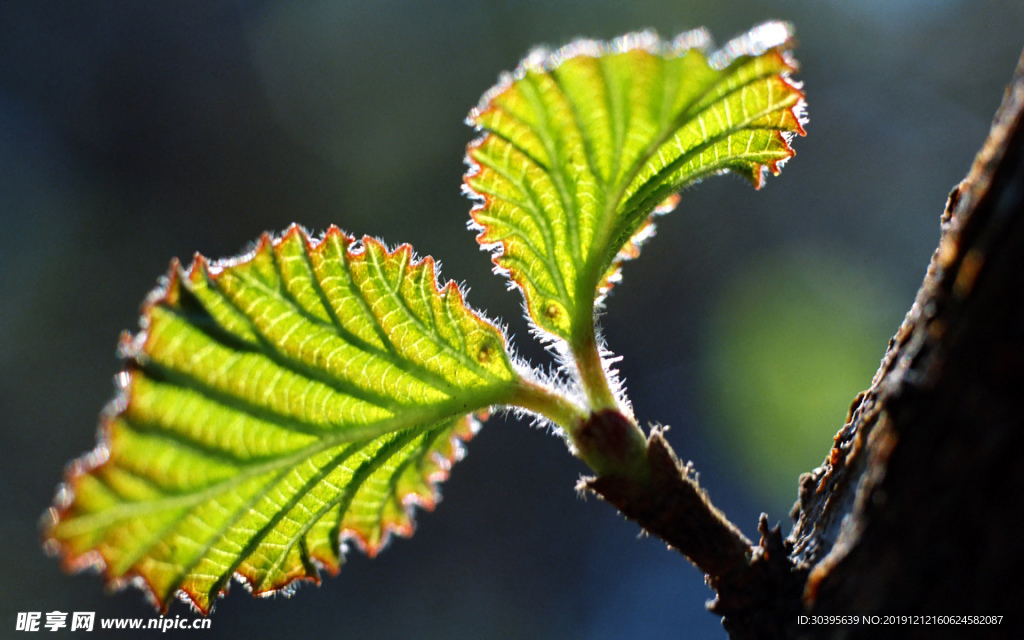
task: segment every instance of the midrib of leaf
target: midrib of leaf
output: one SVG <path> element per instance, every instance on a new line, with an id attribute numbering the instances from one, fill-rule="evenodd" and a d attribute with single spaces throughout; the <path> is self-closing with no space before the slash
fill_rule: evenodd
<path id="1" fill-rule="evenodd" d="M 624 149 L 627 126 L 628 114 L 625 106 L 627 101 L 621 93 L 613 89 L 612 74 L 609 69 L 609 59 L 602 57 L 597 60 L 600 77 L 604 85 L 604 92 L 607 97 L 608 110 L 611 116 L 609 120 L 612 127 L 611 138 L 614 142 L 613 147 L 613 159 L 608 179 L 605 183 L 607 188 L 608 181 L 614 182 L 621 169 L 622 151 Z M 604 207 L 608 208 L 608 200 L 606 199 Z M 592 165 L 596 174 L 596 166 Z M 603 221 L 599 219 L 599 224 Z"/>
<path id="2" fill-rule="evenodd" d="M 71 522 L 63 522 L 64 532 L 71 535 L 78 535 L 109 526 L 121 520 L 164 511 L 190 508 L 226 492 L 252 478 L 277 470 L 287 470 L 321 452 L 340 445 L 368 441 L 388 433 L 407 430 L 416 425 L 427 425 L 426 430 L 450 416 L 463 414 L 463 401 L 453 401 L 433 412 L 417 414 L 409 413 L 392 422 L 384 422 L 343 433 L 325 434 L 319 441 L 288 455 L 255 464 L 242 464 L 243 469 L 236 475 L 201 490 L 178 496 L 170 496 L 144 502 L 123 503 L 100 512 L 77 517 Z M 480 406 L 510 403 L 511 393 L 509 397 L 495 396 Z M 149 480 L 128 470 L 124 471 L 151 484 Z M 162 494 L 167 492 L 161 488 L 156 487 Z"/>
<path id="3" fill-rule="evenodd" d="M 616 90 L 612 78 L 614 74 L 609 70 L 609 60 L 603 56 L 598 59 L 598 67 L 610 117 L 612 148 L 612 161 L 607 182 L 599 179 L 604 197 L 594 228 L 597 234 L 589 244 L 587 257 L 582 270 L 583 276 L 577 279 L 577 298 L 584 302 L 578 306 L 572 323 L 575 333 L 572 339 L 574 350 L 578 352 L 593 330 L 587 327 L 593 320 L 595 300 L 593 292 L 604 272 L 594 266 L 596 254 L 604 252 L 595 250 L 608 243 L 604 231 L 608 226 L 608 218 L 615 213 L 624 185 L 619 185 L 617 178 L 621 170 L 622 157 L 629 116 L 627 107 L 628 99 L 622 92 Z M 562 91 L 573 108 L 574 121 L 587 146 L 593 146 L 594 142 L 587 138 L 580 120 L 578 107 L 572 102 L 568 92 Z M 601 174 L 595 162 L 589 162 L 588 167 L 595 176 Z"/>
<path id="4" fill-rule="evenodd" d="M 397 433 L 392 441 L 384 445 L 356 469 L 349 485 L 344 491 L 338 491 L 340 497 L 326 503 L 308 519 L 303 527 L 282 550 L 268 572 L 270 576 L 280 568 L 297 541 L 305 548 L 305 537 L 313 526 L 334 507 L 352 500 L 367 478 L 390 459 L 395 452 L 430 429 Z M 234 562 L 218 575 L 206 595 L 211 601 L 222 589 L 237 569 L 275 528 L 286 515 L 318 484 L 324 481 L 339 465 L 363 451 L 358 447 L 348 447 L 304 483 L 303 488 L 294 492 L 293 497 L 256 533 L 250 538 L 245 547 Z M 231 519 L 227 520 L 211 535 L 207 536 L 206 541 L 190 563 L 184 567 L 170 584 L 179 585 L 207 556 L 222 536 L 228 532 L 245 516 L 248 511 L 256 506 L 272 488 L 284 480 L 291 468 L 285 467 L 267 481 L 260 490 L 254 492 L 245 504 L 236 510 Z M 122 564 L 130 566 L 147 554 L 154 545 L 177 528 L 182 520 L 191 514 L 191 508 L 152 536 L 147 543 L 139 546 L 135 554 Z M 303 563 L 309 568 L 310 560 L 308 550 L 302 552 Z M 172 587 L 170 592 L 158 595 L 161 600 L 166 600 L 177 588 Z M 414 455 L 422 455 L 422 449 Z M 403 466 L 411 463 L 411 457 Z"/>
<path id="5" fill-rule="evenodd" d="M 180 584 L 180 578 L 188 574 L 209 552 L 219 538 L 233 527 L 248 511 L 256 506 L 271 488 L 281 482 L 292 469 L 291 465 L 278 469 L 278 473 L 274 475 L 244 503 L 243 507 L 236 510 L 231 518 L 222 525 L 213 536 L 209 536 L 202 551 L 185 571 L 181 572 L 173 584 Z M 182 505 L 173 510 L 182 510 L 181 516 L 171 520 L 144 543 L 137 547 L 135 553 L 122 560 L 120 564 L 126 568 L 133 566 L 150 552 L 155 545 L 172 533 L 180 526 L 182 520 L 190 515 L 193 509 L 205 500 L 197 500 L 196 502 Z M 159 491 L 161 489 L 146 478 L 133 473 L 134 477 L 145 482 Z M 170 593 L 157 594 L 162 601 L 167 599 L 174 591 Z M 226 489 L 213 494 L 205 499 L 211 499 L 224 493 Z M 146 513 L 153 513 L 172 509 L 167 508 L 153 510 Z M 117 518 L 106 524 L 112 524 L 123 518 Z M 249 476 L 249 478 L 261 475 L 256 473 Z M 117 491 L 108 486 L 115 495 Z M 238 484 L 243 483 L 241 479 Z"/>
<path id="6" fill-rule="evenodd" d="M 149 420 L 135 418 L 123 421 L 136 434 L 155 440 L 165 440 L 176 446 L 190 449 L 207 458 L 215 459 L 227 464 L 237 467 L 251 464 L 254 459 L 241 457 L 228 450 L 210 445 L 191 438 L 184 434 L 163 428 L 159 423 Z M 288 423 L 279 423 L 278 425 L 296 434 L 309 435 L 317 435 L 313 432 L 301 429 L 288 429 Z M 164 494 L 169 492 L 161 489 Z M 263 459 L 271 456 L 262 456 Z"/>
<path id="7" fill-rule="evenodd" d="M 235 409 L 248 415 L 294 433 L 321 437 L 325 432 L 324 426 L 309 422 L 295 416 L 285 416 L 270 409 L 253 403 L 242 397 L 218 390 L 199 378 L 150 362 L 143 367 L 146 373 L 163 383 L 183 389 L 195 391 L 211 401 L 231 409 Z"/>
<path id="8" fill-rule="evenodd" d="M 636 200 L 642 201 L 648 192 L 662 190 L 667 195 L 679 189 L 678 185 L 665 185 L 658 177 L 671 174 L 706 149 L 740 131 L 756 119 L 778 109 L 770 100 L 767 108 L 727 128 L 713 138 L 705 137 L 705 141 L 682 155 L 659 172 L 632 195 L 628 201 L 622 202 L 625 193 L 642 170 L 664 144 L 670 141 L 684 126 L 697 119 L 704 132 L 703 115 L 712 111 L 719 102 L 727 105 L 726 98 L 775 73 L 767 71 L 752 77 L 746 82 L 723 94 L 715 94 L 715 88 L 730 80 L 730 74 L 721 75 L 704 91 L 696 95 L 689 105 L 681 110 L 678 116 L 665 121 L 661 131 L 630 166 L 622 179 L 616 182 L 605 203 L 598 227 L 601 232 L 592 247 L 606 247 L 604 252 L 592 251 L 588 257 L 585 282 L 581 282 L 581 293 L 593 291 L 620 249 L 612 240 L 626 235 L 626 231 L 635 225 L 638 219 L 645 218 L 657 203 L 641 208 Z M 662 101 L 664 114 L 669 111 L 672 94 L 666 89 Z M 621 224 L 616 226 L 609 223 L 620 210 L 627 213 Z M 620 160 L 623 144 L 620 137 L 615 148 L 616 167 Z M 677 73 L 666 73 L 663 63 L 660 70 L 663 79 L 672 79 L 675 85 Z M 718 169 L 717 167 L 693 176 L 693 180 L 697 180 Z M 746 64 L 758 63 L 758 58 L 751 58 Z M 692 107 L 702 107 L 697 112 Z"/>
<path id="9" fill-rule="evenodd" d="M 528 75 L 530 82 L 524 86 L 530 89 L 526 93 L 538 115 L 540 122 L 538 130 L 548 156 L 553 162 L 549 168 L 560 199 L 568 233 L 568 249 L 572 257 L 578 261 L 581 259 L 579 230 L 577 225 L 579 205 L 574 193 L 570 194 L 568 185 L 572 180 L 566 173 L 566 162 L 562 161 L 563 154 L 550 128 L 548 105 L 543 98 L 534 76 Z M 558 281 L 563 295 L 569 295 L 562 285 L 565 280 L 560 268 Z M 560 91 L 562 97 L 571 107 L 571 103 L 564 93 Z M 578 122 L 574 119 L 578 134 L 582 136 L 578 126 Z M 571 302 L 566 298 L 566 303 Z"/>
<path id="10" fill-rule="evenodd" d="M 529 75 L 530 81 L 524 84 L 525 94 L 531 102 L 539 119 L 539 125 L 536 129 L 551 163 L 541 162 L 534 158 L 514 141 L 503 138 L 537 163 L 537 166 L 546 168 L 553 179 L 570 232 L 574 224 L 565 183 L 567 179 L 557 149 L 557 145 L 549 128 L 548 121 L 549 115 L 537 86 Z M 556 289 L 556 294 L 568 309 L 571 304 L 571 299 L 565 286 L 565 279 L 561 265 L 557 255 L 558 248 L 554 233 L 551 227 L 552 223 L 545 214 L 545 205 L 533 186 L 504 172 L 499 172 L 513 182 L 522 185 L 524 193 L 529 194 L 532 205 L 531 210 L 534 220 L 543 232 L 546 250 L 542 252 L 533 248 L 536 255 L 544 254 L 545 262 Z M 508 118 L 517 119 L 511 113 L 505 113 Z"/>

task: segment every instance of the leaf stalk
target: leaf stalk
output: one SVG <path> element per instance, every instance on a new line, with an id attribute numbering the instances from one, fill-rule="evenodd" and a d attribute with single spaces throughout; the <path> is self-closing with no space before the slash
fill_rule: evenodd
<path id="1" fill-rule="evenodd" d="M 596 336 L 595 324 L 592 319 L 590 321 L 577 323 L 579 335 L 570 345 L 573 358 L 577 366 L 580 382 L 586 394 L 590 409 L 595 412 L 608 409 L 613 410 L 620 410 L 619 403 L 611 387 L 600 353 Z"/>

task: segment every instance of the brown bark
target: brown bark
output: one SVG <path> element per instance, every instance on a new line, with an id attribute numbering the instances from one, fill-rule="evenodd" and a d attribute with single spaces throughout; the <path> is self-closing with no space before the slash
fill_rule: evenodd
<path id="1" fill-rule="evenodd" d="M 920 637 L 1023 637 L 1024 561 L 1017 544 L 1024 518 L 1024 253 L 1024 59 L 1023 55 L 988 137 L 966 179 L 950 195 L 942 220 L 942 236 L 914 304 L 892 342 L 870 389 L 858 397 L 825 465 L 803 479 L 793 532 L 794 560 L 811 571 L 804 593 L 804 606 L 810 614 L 1004 615 L 1000 626 L 908 625 L 797 628 L 801 638 Z"/>

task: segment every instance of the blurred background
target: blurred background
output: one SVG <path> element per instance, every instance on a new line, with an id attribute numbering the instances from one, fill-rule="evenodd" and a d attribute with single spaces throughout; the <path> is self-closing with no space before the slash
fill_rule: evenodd
<path id="1" fill-rule="evenodd" d="M 406 243 L 443 261 L 443 276 L 469 285 L 469 303 L 508 323 L 520 353 L 545 367 L 551 358 L 528 337 L 518 293 L 508 293 L 465 227 L 470 203 L 460 195 L 464 145 L 474 136 L 462 121 L 479 96 L 535 44 L 561 45 L 578 36 L 605 38 L 650 26 L 666 37 L 705 24 L 720 44 L 767 18 L 793 21 L 809 106 L 808 136 L 794 142 L 798 155 L 758 193 L 736 177 L 717 178 L 687 191 L 610 297 L 602 325 L 641 421 L 671 425 L 669 437 L 679 456 L 693 461 L 713 499 L 751 538 L 762 510 L 787 531 L 799 474 L 821 464 L 855 394 L 868 385 L 887 344 L 911 302 L 937 240 L 945 195 L 969 168 L 1024 44 L 1024 5 L 1019 0 L 557 1 L 86 1 L 0 1 L 0 515 L 0 636 L 13 637 L 17 611 L 96 611 L 98 617 L 156 615 L 137 589 L 106 595 L 97 575 L 68 576 L 40 550 L 37 525 L 69 460 L 94 447 L 97 413 L 112 395 L 117 335 L 137 326 L 137 306 L 173 257 L 235 255 L 264 230 L 281 230 L 295 220 L 318 232 L 330 225 Z M 373 562 L 353 552 L 340 576 L 272 602 L 253 599 L 238 586 L 218 605 L 210 631 L 175 633 L 210 638 L 725 638 L 718 620 L 703 610 L 710 593 L 696 569 L 596 500 L 580 501 L 572 487 L 584 468 L 549 434 L 500 416 L 486 425 L 444 487 L 444 501 L 434 513 L 420 514 L 415 538 L 397 541 Z M 170 615 L 192 616 L 185 604 L 174 604 Z"/>

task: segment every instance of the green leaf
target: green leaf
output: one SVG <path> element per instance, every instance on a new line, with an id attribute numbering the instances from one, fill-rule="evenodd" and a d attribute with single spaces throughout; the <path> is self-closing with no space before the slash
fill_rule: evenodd
<path id="1" fill-rule="evenodd" d="M 760 188 L 766 168 L 777 174 L 780 165 L 794 154 L 788 138 L 802 131 L 803 94 L 789 78 L 796 65 L 787 52 L 793 43 L 787 24 L 767 22 L 712 56 L 706 52 L 709 39 L 703 31 L 686 34 L 667 44 L 648 32 L 626 36 L 609 44 L 580 40 L 552 53 L 535 51 L 485 95 L 468 120 L 485 134 L 468 146 L 466 187 L 482 201 L 471 211 L 481 245 L 496 249 L 495 263 L 523 291 L 530 317 L 538 327 L 577 346 L 592 329 L 594 305 L 617 278 L 620 261 L 636 255 L 641 241 L 652 233 L 651 216 L 674 206 L 673 194 L 690 183 L 727 171 L 739 173 Z"/>
<path id="2" fill-rule="evenodd" d="M 70 568 L 100 565 L 115 585 L 137 577 L 161 607 L 179 591 L 205 613 L 237 574 L 258 594 L 280 589 L 299 579 L 318 581 L 318 569 L 339 570 L 344 540 L 352 540 L 372 557 L 392 534 L 411 535 L 413 504 L 431 508 L 437 499 L 436 483 L 443 479 L 477 424 L 471 414 L 509 401 L 523 384 L 507 354 L 502 332 L 466 306 L 461 291 L 451 283 L 438 289 L 432 258 L 415 261 L 408 244 L 390 252 L 374 238 L 357 242 L 333 227 L 316 243 L 295 225 L 276 241 L 265 235 L 250 255 L 214 265 L 199 256 L 185 272 L 174 261 L 168 278 L 144 304 L 141 334 L 121 340 L 128 369 L 118 378 L 123 391 L 102 419 L 101 442 L 95 451 L 72 465 L 51 514 L 45 535 Z"/>

